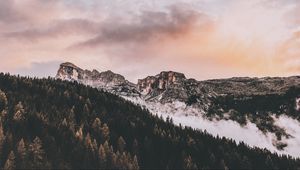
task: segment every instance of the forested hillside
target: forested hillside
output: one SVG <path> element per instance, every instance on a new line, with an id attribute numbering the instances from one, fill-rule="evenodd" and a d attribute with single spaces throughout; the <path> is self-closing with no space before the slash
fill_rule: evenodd
<path id="1" fill-rule="evenodd" d="M 160 118 L 152 115 L 146 110 L 114 95 L 73 82 L 50 79 L 34 79 L 0 74 L 0 110 L 1 114 L 0 135 L 0 168 L 9 169 L 21 168 L 52 169 L 136 169 L 239 169 L 259 169 L 295 169 L 300 168 L 300 160 L 285 156 L 270 153 L 269 151 L 256 148 L 250 148 L 243 143 L 237 144 L 232 140 L 221 138 L 215 138 L 207 133 L 185 127 L 173 126 L 171 118 L 164 121 Z"/>

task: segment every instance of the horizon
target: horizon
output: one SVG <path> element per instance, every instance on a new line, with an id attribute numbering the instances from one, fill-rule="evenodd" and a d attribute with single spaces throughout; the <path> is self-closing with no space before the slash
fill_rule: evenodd
<path id="1" fill-rule="evenodd" d="M 70 0 L 53 0 L 49 1 L 39 0 L 13 0 L 0 2 L 0 38 L 1 42 L 0 57 L 0 72 L 7 72 L 26 76 L 39 77 L 55 76 L 60 64 L 65 61 L 71 62 L 84 69 L 111 70 L 122 75 L 132 82 L 136 82 L 139 78 L 157 74 L 163 70 L 170 70 L 183 73 L 188 77 L 200 80 L 220 79 L 236 77 L 282 77 L 295 76 L 300 73 L 300 49 L 300 2 L 296 0 L 254 0 L 249 2 L 236 0 L 223 1 L 219 0 L 192 0 L 134 1 L 126 0 L 122 1 Z"/>
<path id="2" fill-rule="evenodd" d="M 59 69 L 61 64 L 68 63 L 75 65 L 75 66 L 81 68 L 79 69 L 91 71 L 95 70 L 101 73 L 102 72 L 111 71 L 115 74 L 120 74 L 118 75 L 124 76 L 125 79 L 132 83 L 137 84 L 139 79 L 140 80 L 141 80 L 146 78 L 150 76 L 154 76 L 158 75 L 163 72 L 173 72 L 183 74 L 186 78 L 187 79 L 194 79 L 197 81 L 202 81 L 221 80 L 225 80 L 237 78 L 244 78 L 255 79 L 274 78 L 284 78 L 295 77 L 299 77 L 299 75 L 280 76 L 260 76 L 262 77 L 256 76 L 251 77 L 249 76 L 235 76 L 229 77 L 215 78 L 201 79 L 197 79 L 193 77 L 187 77 L 185 73 L 174 70 L 162 70 L 152 75 L 148 75 L 144 77 L 140 77 L 133 81 L 132 80 L 128 80 L 127 77 L 115 71 L 110 69 L 106 70 L 88 69 L 80 67 L 75 63 L 70 62 L 66 61 L 59 64 L 56 71 L 51 75 L 40 76 L 32 75 L 13 74 L 12 74 L 9 72 L 0 72 L 1 73 L 5 74 L 9 74 L 13 76 L 17 76 L 33 78 L 41 78 L 41 79 L 45 78 L 47 79 L 48 77 L 55 78 Z"/>

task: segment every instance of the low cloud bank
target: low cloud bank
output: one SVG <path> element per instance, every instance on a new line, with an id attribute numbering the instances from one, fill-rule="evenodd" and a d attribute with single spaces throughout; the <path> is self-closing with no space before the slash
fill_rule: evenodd
<path id="1" fill-rule="evenodd" d="M 259 130 L 255 124 L 248 121 L 247 125 L 243 127 L 238 123 L 234 121 L 230 120 L 209 120 L 202 117 L 204 113 L 194 108 L 188 107 L 183 103 L 177 102 L 166 104 L 155 103 L 149 102 L 145 102 L 138 99 L 133 99 L 125 98 L 135 103 L 146 107 L 151 112 L 166 119 L 168 116 L 173 119 L 174 124 L 179 125 L 191 127 L 197 129 L 204 131 L 205 130 L 210 134 L 214 136 L 224 137 L 232 139 L 238 142 L 243 142 L 251 147 L 258 147 L 263 149 L 265 148 L 274 153 L 290 155 L 291 156 L 300 158 L 300 122 L 289 117 L 284 115 L 277 117 L 273 116 L 276 125 L 286 130 L 286 132 L 293 137 L 288 138 L 282 137 L 281 143 L 285 143 L 288 145 L 282 150 L 278 150 L 273 144 L 274 140 L 278 142 L 275 133 L 264 133 L 260 130 Z"/>

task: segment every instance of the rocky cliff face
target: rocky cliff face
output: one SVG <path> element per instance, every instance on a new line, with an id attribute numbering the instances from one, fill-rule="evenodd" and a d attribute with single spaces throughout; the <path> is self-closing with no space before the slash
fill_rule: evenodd
<path id="1" fill-rule="evenodd" d="M 57 74 L 56 77 L 65 80 L 78 81 L 85 84 L 93 86 L 101 86 L 105 87 L 121 85 L 121 84 L 128 83 L 128 81 L 126 81 L 124 77 L 109 70 L 107 71 L 102 72 L 98 72 L 97 70 L 90 71 L 88 70 L 84 70 L 71 63 L 66 62 L 68 63 L 63 63 L 61 64 Z"/>
<path id="2" fill-rule="evenodd" d="M 137 86 L 139 91 L 143 94 L 146 100 L 157 101 L 159 101 L 163 103 L 170 102 L 176 99 L 180 101 L 183 101 L 187 99 L 187 94 L 185 86 L 185 81 L 188 81 L 187 80 L 184 74 L 170 71 L 167 72 L 165 71 L 155 76 L 149 76 L 144 79 L 139 79 L 138 82 Z"/>
<path id="3" fill-rule="evenodd" d="M 171 71 L 164 71 L 154 76 L 149 76 L 143 79 L 138 80 L 137 84 L 132 83 L 125 79 L 122 75 L 114 73 L 109 70 L 103 72 L 84 70 L 69 62 L 61 64 L 56 77 L 63 80 L 76 81 L 88 85 L 113 92 L 119 95 L 131 96 L 132 95 L 141 97 L 143 100 L 151 102 L 170 103 L 175 101 L 179 101 L 191 106 L 194 106 L 200 108 L 206 112 L 213 109 L 211 108 L 221 107 L 220 102 L 228 101 L 230 97 L 231 102 L 237 103 L 242 101 L 245 102 L 258 97 L 262 99 L 271 96 L 281 97 L 287 95 L 292 98 L 294 107 L 298 108 L 299 101 L 296 102 L 296 98 L 300 95 L 297 93 L 290 94 L 292 90 L 298 89 L 300 86 L 300 77 L 296 76 L 283 78 L 279 77 L 253 78 L 244 77 L 225 79 L 221 79 L 202 81 L 198 81 L 194 79 L 187 79 L 184 74 Z M 219 110 L 224 110 L 224 108 L 219 108 Z"/>
<path id="4" fill-rule="evenodd" d="M 159 114 L 165 114 L 177 116 L 196 117 L 212 120 L 231 120 L 237 122 L 243 127 L 250 123 L 254 124 L 263 134 L 272 133 L 275 137 L 272 141 L 274 146 L 281 151 L 288 145 L 281 140 L 294 137 L 284 129 L 286 128 L 279 126 L 275 121 L 278 116 L 285 115 L 300 120 L 300 77 L 296 76 L 283 78 L 278 77 L 270 78 L 248 78 L 248 77 L 224 79 L 201 81 L 193 79 L 187 79 L 184 74 L 171 71 L 164 71 L 154 76 L 149 76 L 143 79 L 139 79 L 136 85 L 128 81 L 121 75 L 109 71 L 99 72 L 96 70 L 91 71 L 82 69 L 69 62 L 61 64 L 56 77 L 63 80 L 74 81 L 95 87 L 118 95 L 135 103 L 142 105 L 154 113 Z"/>
<path id="5" fill-rule="evenodd" d="M 56 76 L 57 79 L 60 79 L 70 81 L 76 81 L 80 83 L 101 89 L 115 94 L 127 96 L 127 95 L 134 96 L 138 96 L 140 95 L 138 91 L 136 89 L 136 85 L 130 82 L 124 78 L 124 76 L 115 73 L 109 70 L 108 71 L 100 72 L 96 70 L 91 71 L 89 70 L 84 70 L 71 63 L 67 62 L 61 64 Z"/>
<path id="6" fill-rule="evenodd" d="M 74 81 L 83 80 L 84 78 L 84 70 L 83 70 L 75 65 L 71 63 L 67 62 L 61 64 L 57 73 L 56 78 L 61 78 L 59 79 Z"/>

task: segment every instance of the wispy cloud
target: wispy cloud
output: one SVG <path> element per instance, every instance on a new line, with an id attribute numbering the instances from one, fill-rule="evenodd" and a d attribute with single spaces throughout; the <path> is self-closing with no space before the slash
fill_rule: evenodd
<path id="1" fill-rule="evenodd" d="M 53 21 L 48 25 L 44 26 L 40 28 L 32 28 L 24 30 L 18 31 L 9 32 L 4 34 L 5 38 L 11 38 L 21 40 L 26 40 L 31 41 L 43 39 L 52 38 L 50 39 L 57 38 L 62 36 L 64 37 L 72 35 L 82 35 L 80 34 L 86 35 L 93 34 L 97 33 L 100 28 L 99 23 L 85 19 L 66 19 L 64 20 L 57 20 Z"/>
<path id="2" fill-rule="evenodd" d="M 75 47 L 93 47 L 98 45 L 115 44 L 137 43 L 136 44 L 146 43 L 150 41 L 159 41 L 166 37 L 173 38 L 180 37 L 191 29 L 195 27 L 199 24 L 203 24 L 204 25 L 209 23 L 209 17 L 202 13 L 188 8 L 181 8 L 181 6 L 173 5 L 166 12 L 158 11 L 142 11 L 140 15 L 132 17 L 128 19 L 124 18 L 109 18 L 102 23 L 97 36 L 80 43 L 76 44 Z"/>
<path id="3" fill-rule="evenodd" d="M 0 1 L 0 65 L 1 71 L 14 71 L 20 68 L 28 67 L 35 62 L 47 63 L 53 61 L 68 60 L 88 68 L 108 68 L 126 75 L 134 82 L 137 77 L 142 77 L 141 68 L 145 74 L 154 74 L 159 71 L 171 69 L 183 72 L 198 79 L 238 76 L 274 76 L 289 75 L 298 73 L 299 40 L 296 33 L 300 31 L 299 13 L 300 3 L 295 0 L 256 0 L 250 1 L 230 0 L 226 1 L 210 0 L 179 0 L 173 1 L 167 0 L 151 1 L 141 0 L 105 1 L 87 0 L 11 0 L 7 1 Z"/>

